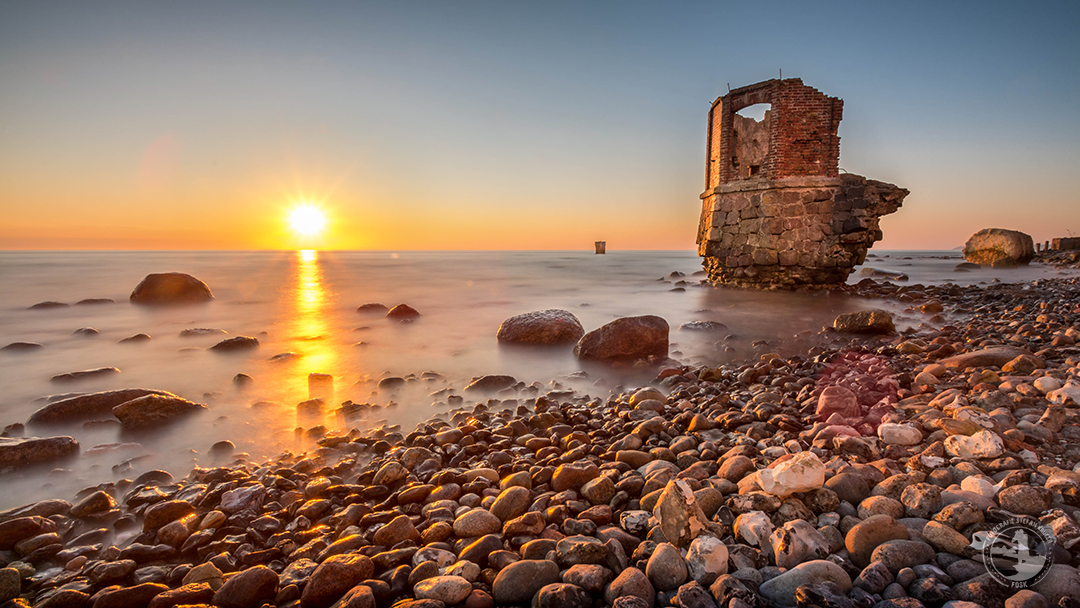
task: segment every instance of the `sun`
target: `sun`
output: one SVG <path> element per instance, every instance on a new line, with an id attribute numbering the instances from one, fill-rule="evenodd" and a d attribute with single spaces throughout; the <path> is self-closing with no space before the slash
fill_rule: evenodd
<path id="1" fill-rule="evenodd" d="M 288 221 L 291 229 L 298 235 L 302 237 L 311 237 L 318 236 L 325 229 L 327 222 L 327 218 L 325 212 L 317 206 L 309 204 L 302 204 L 293 208 L 289 214 Z"/>

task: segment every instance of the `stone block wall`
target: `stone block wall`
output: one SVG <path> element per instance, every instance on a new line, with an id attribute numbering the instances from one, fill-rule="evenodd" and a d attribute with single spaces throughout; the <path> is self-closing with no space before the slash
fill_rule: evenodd
<path id="1" fill-rule="evenodd" d="M 897 211 L 908 191 L 898 186 L 839 172 L 839 128 L 844 102 L 804 85 L 800 79 L 773 80 L 734 89 L 714 102 L 710 110 L 706 162 L 706 190 L 703 194 L 697 241 L 705 270 L 713 283 L 775 288 L 822 287 L 844 283 L 854 266 L 862 263 L 870 246 L 882 237 L 878 218 Z M 771 104 L 765 119 L 759 122 L 736 114 L 739 110 L 760 103 Z"/>
<path id="2" fill-rule="evenodd" d="M 837 285 L 845 282 L 853 267 L 863 262 L 868 248 L 883 237 L 879 227 L 880 217 L 898 210 L 909 191 L 893 185 L 846 173 L 836 178 L 811 177 L 735 182 L 722 186 L 705 199 L 698 237 L 699 253 L 711 281 L 721 284 L 778 288 Z"/>

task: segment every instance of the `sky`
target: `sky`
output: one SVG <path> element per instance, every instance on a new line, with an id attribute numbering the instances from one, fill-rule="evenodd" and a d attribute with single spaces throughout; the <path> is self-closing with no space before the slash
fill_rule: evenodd
<path id="1" fill-rule="evenodd" d="M 1040 241 L 1080 231 L 1080 2 L 479 2 L 473 1 L 295 2 L 0 2 L 0 249 L 586 249 L 601 239 L 612 249 L 693 249 L 704 184 L 706 121 L 710 104 L 729 89 L 784 75 L 844 100 L 840 166 L 845 171 L 897 184 L 912 191 L 900 211 L 881 220 L 885 236 L 876 249 L 952 249 L 984 227 L 1018 228 Z M 324 209 L 329 224 L 319 237 L 297 236 L 286 221 L 293 207 L 306 202 Z"/>

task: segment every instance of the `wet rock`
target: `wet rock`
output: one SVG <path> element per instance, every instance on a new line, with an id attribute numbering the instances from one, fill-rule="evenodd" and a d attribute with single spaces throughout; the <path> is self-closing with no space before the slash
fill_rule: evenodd
<path id="1" fill-rule="evenodd" d="M 568 311 L 556 309 L 550 309 L 521 314 L 506 319 L 500 326 L 497 333 L 497 340 L 502 343 L 533 345 L 554 345 L 576 343 L 585 333 L 578 319 Z"/>
<path id="2" fill-rule="evenodd" d="M 599 467 L 592 463 L 587 462 L 583 463 L 569 463 L 560 465 L 555 471 L 551 480 L 551 484 L 552 490 L 559 492 L 574 488 L 579 488 L 586 483 L 600 475 Z"/>
<path id="3" fill-rule="evenodd" d="M 423 316 L 413 308 L 405 304 L 399 304 L 390 309 L 386 314 L 386 318 L 399 321 L 411 321 Z"/>
<path id="4" fill-rule="evenodd" d="M 60 308 L 65 308 L 69 306 L 69 304 L 61 302 L 53 301 L 44 301 L 32 305 L 26 310 L 46 310 Z"/>
<path id="5" fill-rule="evenodd" d="M 9 467 L 23 467 L 53 462 L 77 455 L 80 449 L 79 443 L 70 436 L 59 436 L 42 438 L 36 437 L 24 437 L 14 438 L 0 437 L 0 468 Z"/>
<path id="6" fill-rule="evenodd" d="M 55 375 L 50 378 L 50 381 L 56 383 L 66 383 L 77 382 L 87 380 L 98 380 L 112 376 L 121 372 L 117 367 L 104 367 L 94 369 L 75 371 Z"/>
<path id="7" fill-rule="evenodd" d="M 817 584 L 827 581 L 835 583 L 844 594 L 852 589 L 851 577 L 838 565 L 826 560 L 814 560 L 799 565 L 774 578 L 765 581 L 760 587 L 760 594 L 771 601 L 781 606 L 796 606 L 796 591 L 800 586 Z"/>
<path id="8" fill-rule="evenodd" d="M 152 394 L 175 397 L 172 393 L 158 390 L 136 388 L 100 392 L 81 395 L 55 401 L 43 407 L 34 413 L 28 420 L 28 424 L 54 424 L 84 419 L 98 415 L 111 413 L 113 407 L 137 398 Z"/>
<path id="9" fill-rule="evenodd" d="M 0 352 L 16 353 L 31 352 L 41 349 L 43 345 L 38 343 L 32 342 L 17 341 L 8 344 L 1 348 L 0 347 Z"/>
<path id="10" fill-rule="evenodd" d="M 945 367 L 963 370 L 978 367 L 1000 367 L 1019 356 L 1032 354 L 1024 348 L 1004 346 L 988 348 L 941 359 L 937 362 Z"/>
<path id="11" fill-rule="evenodd" d="M 996 228 L 988 228 L 975 233 L 966 243 L 963 252 L 965 258 L 968 262 L 996 267 L 1010 267 L 1028 264 L 1035 256 L 1033 240 L 1031 236 L 1018 231 Z"/>
<path id="12" fill-rule="evenodd" d="M 420 535 L 413 524 L 410 518 L 406 515 L 400 515 L 392 520 L 376 531 L 372 538 L 375 545 L 393 546 L 404 541 L 411 541 L 416 542 L 420 540 Z"/>
<path id="13" fill-rule="evenodd" d="M 559 582 L 559 568 L 556 563 L 544 560 L 521 560 L 511 564 L 500 571 L 492 584 L 492 595 L 497 605 L 527 604 L 540 589 L 546 585 Z"/>
<path id="14" fill-rule="evenodd" d="M 579 359 L 606 361 L 629 361 L 651 357 L 666 358 L 668 353 L 668 341 L 669 327 L 667 322 L 659 316 L 647 315 L 643 316 L 619 318 L 584 335 L 575 346 L 574 353 Z"/>
<path id="15" fill-rule="evenodd" d="M 230 578 L 213 596 L 213 604 L 221 608 L 256 608 L 263 602 L 274 598 L 277 592 L 279 579 L 277 574 L 269 568 L 264 566 L 254 566 Z"/>
<path id="16" fill-rule="evenodd" d="M 192 276 L 184 273 L 171 272 L 149 274 L 138 284 L 128 298 L 132 303 L 153 305 L 202 303 L 212 300 L 214 296 L 206 284 Z"/>
<path id="17" fill-rule="evenodd" d="M 150 394 L 119 404 L 113 408 L 112 412 L 126 429 L 132 430 L 149 428 L 162 425 L 200 410 L 208 409 L 206 405 L 197 403 L 175 396 L 167 396 L 156 394 Z"/>
<path id="18" fill-rule="evenodd" d="M 837 316 L 832 326 L 836 331 L 844 333 L 869 334 L 888 334 L 895 333 L 895 328 L 891 314 L 882 310 L 873 309 L 849 313 L 844 313 Z"/>
<path id="19" fill-rule="evenodd" d="M 489 392 L 496 392 L 510 387 L 518 382 L 514 377 L 506 375 L 486 375 L 473 379 L 470 383 L 464 387 L 464 391 Z"/>
<path id="20" fill-rule="evenodd" d="M 117 506 L 116 501 L 107 493 L 103 491 L 97 491 L 87 496 L 81 501 L 72 506 L 69 515 L 75 518 L 79 518 L 110 510 Z"/>
<path id="21" fill-rule="evenodd" d="M 236 336 L 222 340 L 210 347 L 210 350 L 222 353 L 228 353 L 249 351 L 258 348 L 260 344 L 257 338 L 245 336 Z"/>
<path id="22" fill-rule="evenodd" d="M 377 303 L 367 303 L 360 306 L 356 309 L 356 312 L 362 314 L 377 314 L 385 316 L 386 313 L 389 312 L 389 308 L 383 304 Z"/>

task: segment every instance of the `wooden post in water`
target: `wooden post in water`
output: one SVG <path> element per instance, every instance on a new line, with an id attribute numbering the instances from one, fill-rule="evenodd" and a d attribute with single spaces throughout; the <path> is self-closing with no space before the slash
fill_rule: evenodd
<path id="1" fill-rule="evenodd" d="M 606 241 L 595 241 L 595 254 L 605 254 L 606 250 Z"/>

